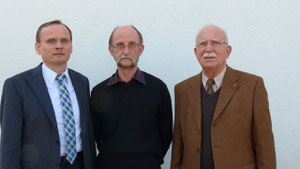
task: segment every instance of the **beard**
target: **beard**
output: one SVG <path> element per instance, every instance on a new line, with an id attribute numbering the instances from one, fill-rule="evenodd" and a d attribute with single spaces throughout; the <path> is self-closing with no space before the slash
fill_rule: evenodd
<path id="1" fill-rule="evenodd" d="M 123 55 L 121 57 L 116 60 L 117 66 L 121 67 L 125 67 L 121 64 L 121 60 L 124 59 L 129 59 L 132 61 L 132 65 L 131 63 L 130 67 L 135 67 L 137 64 L 138 60 L 135 60 L 132 56 L 128 55 L 129 56 Z"/>

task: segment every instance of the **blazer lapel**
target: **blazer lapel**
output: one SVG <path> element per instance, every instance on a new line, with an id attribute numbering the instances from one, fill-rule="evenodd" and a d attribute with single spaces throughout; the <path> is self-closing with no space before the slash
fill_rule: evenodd
<path id="1" fill-rule="evenodd" d="M 190 87 L 188 93 L 189 102 L 191 107 L 196 121 L 197 127 L 200 131 L 201 127 L 201 82 L 202 76 L 201 78 L 201 73 L 200 73 L 194 77 L 190 83 Z"/>
<path id="2" fill-rule="evenodd" d="M 212 123 L 213 124 L 220 115 L 221 114 L 223 110 L 229 102 L 233 95 L 239 87 L 239 80 L 237 75 L 234 71 L 233 69 L 228 66 L 226 71 L 220 93 L 216 107 Z"/>
<path id="3" fill-rule="evenodd" d="M 31 88 L 34 94 L 42 106 L 44 110 L 47 114 L 51 122 L 58 132 L 56 120 L 50 97 L 48 91 L 47 87 L 42 74 L 41 65 L 43 64 L 41 64 L 32 70 L 32 76 L 28 76 L 26 79 L 27 82 Z"/>
<path id="4" fill-rule="evenodd" d="M 80 120 L 81 128 L 82 132 L 84 132 L 84 128 L 82 128 L 86 125 L 83 125 L 85 121 L 84 116 L 83 110 L 84 111 L 83 107 L 84 101 L 82 100 L 84 95 L 83 92 L 85 92 L 86 89 L 84 87 L 82 83 L 82 79 L 79 78 L 79 77 L 73 70 L 69 69 L 69 73 L 75 92 L 78 103 L 80 114 Z"/>

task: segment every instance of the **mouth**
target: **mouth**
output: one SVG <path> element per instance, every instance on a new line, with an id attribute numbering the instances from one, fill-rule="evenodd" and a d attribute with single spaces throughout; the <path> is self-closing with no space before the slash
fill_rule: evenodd
<path id="1" fill-rule="evenodd" d="M 54 56 L 64 56 L 66 54 L 62 53 L 54 53 Z"/>
<path id="2" fill-rule="evenodd" d="M 128 59 L 129 60 L 133 60 L 131 58 L 127 57 L 126 58 L 122 58 L 119 60 L 124 60 Z"/>
<path id="3" fill-rule="evenodd" d="M 215 59 L 217 57 L 213 56 L 206 56 L 202 58 L 206 59 Z"/>

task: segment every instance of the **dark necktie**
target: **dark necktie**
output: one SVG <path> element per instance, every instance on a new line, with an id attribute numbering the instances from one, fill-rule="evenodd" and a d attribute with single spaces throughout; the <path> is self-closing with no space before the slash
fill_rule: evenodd
<path id="1" fill-rule="evenodd" d="M 207 93 L 210 95 L 214 93 L 214 91 L 212 85 L 216 83 L 215 82 L 214 79 L 208 79 L 207 82 L 206 86 L 207 84 Z"/>

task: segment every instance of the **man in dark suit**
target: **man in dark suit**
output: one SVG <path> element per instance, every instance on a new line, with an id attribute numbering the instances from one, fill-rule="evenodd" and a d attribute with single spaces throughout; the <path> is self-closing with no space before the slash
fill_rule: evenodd
<path id="1" fill-rule="evenodd" d="M 37 31 L 35 48 L 37 53 L 42 56 L 43 63 L 34 68 L 14 76 L 6 80 L 3 87 L 0 116 L 1 130 L 0 159 L 0 169 L 94 169 L 95 148 L 89 104 L 89 83 L 87 78 L 79 73 L 67 68 L 67 63 L 72 52 L 72 34 L 69 28 L 58 20 L 55 20 L 41 25 Z"/>
<path id="2" fill-rule="evenodd" d="M 201 73 L 181 82 L 175 86 L 175 118 L 171 169 L 276 169 L 276 163 L 274 141 L 268 104 L 267 93 L 262 78 L 251 74 L 235 70 L 226 65 L 226 60 L 229 56 L 231 52 L 231 47 L 228 42 L 226 33 L 220 28 L 214 25 L 210 25 L 203 28 L 198 34 L 196 40 L 196 46 L 194 50 L 196 56 L 203 69 Z"/>

